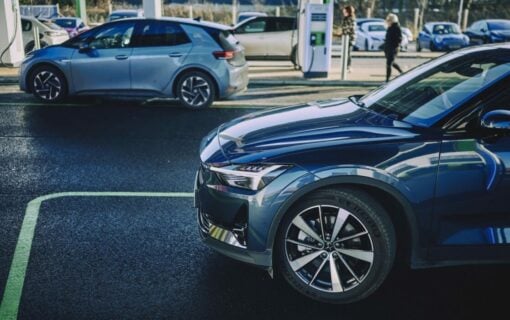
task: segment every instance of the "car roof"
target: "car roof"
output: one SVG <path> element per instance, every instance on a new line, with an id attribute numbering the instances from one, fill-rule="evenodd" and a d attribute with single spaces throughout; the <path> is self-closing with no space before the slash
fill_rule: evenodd
<path id="1" fill-rule="evenodd" d="M 113 14 L 118 14 L 131 13 L 136 14 L 142 11 L 138 9 L 139 10 L 133 9 L 123 9 L 121 10 L 115 10 L 110 13 Z"/>
<path id="2" fill-rule="evenodd" d="M 457 23 L 451 22 L 442 22 L 438 21 L 440 22 L 429 22 L 426 24 L 431 25 L 440 25 L 444 24 L 449 25 L 457 25 Z"/>
<path id="3" fill-rule="evenodd" d="M 268 14 L 264 12 L 253 12 L 248 11 L 244 12 L 241 12 L 240 11 L 239 16 L 244 15 L 262 16 L 268 16 Z"/>
<path id="4" fill-rule="evenodd" d="M 225 25 L 213 22 L 205 21 L 186 18 L 167 17 L 155 18 L 150 18 L 136 17 L 138 18 L 133 18 L 117 20 L 109 23 L 120 23 L 126 21 L 165 21 L 176 22 L 184 24 L 193 25 L 228 31 L 232 30 L 232 27 Z"/>
<path id="5" fill-rule="evenodd" d="M 54 20 L 67 20 L 65 19 L 70 20 L 81 20 L 81 18 L 77 17 L 58 17 L 56 18 L 51 19 Z"/>

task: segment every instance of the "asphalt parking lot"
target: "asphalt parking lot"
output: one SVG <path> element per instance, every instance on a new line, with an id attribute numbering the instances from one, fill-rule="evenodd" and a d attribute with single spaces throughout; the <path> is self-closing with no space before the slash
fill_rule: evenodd
<path id="1" fill-rule="evenodd" d="M 210 250 L 200 242 L 190 193 L 198 160 L 198 144 L 203 136 L 221 123 L 257 109 L 366 92 L 367 88 L 308 87 L 252 88 L 235 100 L 220 102 L 210 109 L 197 112 L 183 109 L 168 101 L 149 103 L 110 100 L 82 99 L 61 105 L 46 106 L 17 91 L 14 86 L 2 86 L 0 90 L 0 265 L 1 320 L 16 316 L 20 319 L 273 319 L 281 318 L 300 319 L 459 319 L 500 317 L 507 313 L 508 265 L 412 270 L 398 265 L 383 286 L 367 300 L 347 306 L 324 305 L 300 296 L 281 281 L 271 279 L 266 272 L 228 259 Z M 8 276 L 13 264 L 18 273 Z"/>

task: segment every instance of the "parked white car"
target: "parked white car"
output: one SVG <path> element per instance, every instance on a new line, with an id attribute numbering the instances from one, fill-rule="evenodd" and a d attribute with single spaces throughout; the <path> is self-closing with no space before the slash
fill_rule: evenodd
<path id="1" fill-rule="evenodd" d="M 370 21 L 359 24 L 356 31 L 356 35 L 355 50 L 374 51 L 378 51 L 383 50 L 383 46 L 385 42 L 386 30 L 386 23 L 377 21 Z M 402 27 L 402 36 L 401 51 L 407 51 L 408 46 L 409 42 L 409 38 L 406 33 L 404 29 L 408 29 Z"/>
<path id="2" fill-rule="evenodd" d="M 25 54 L 34 50 L 35 46 L 34 35 L 34 29 L 36 26 L 39 30 L 40 40 L 40 46 L 41 48 L 45 47 L 49 45 L 54 45 L 62 43 L 69 39 L 67 31 L 51 21 L 46 19 L 38 19 L 34 17 L 23 16 L 21 19 L 21 23 L 22 35 Z"/>
<path id="3" fill-rule="evenodd" d="M 237 23 L 241 23 L 243 21 L 253 17 L 267 17 L 268 15 L 267 13 L 263 12 L 240 12 L 238 16 Z"/>
<path id="4" fill-rule="evenodd" d="M 385 40 L 386 31 L 386 27 L 384 22 L 365 22 L 367 23 L 362 23 L 356 31 L 356 39 L 355 46 L 358 50 L 371 51 L 377 51 L 381 50 L 381 46 L 384 44 Z"/>
<path id="5" fill-rule="evenodd" d="M 290 60 L 295 63 L 296 62 L 297 38 L 297 30 L 296 19 L 293 17 L 252 17 L 236 25 L 233 30 L 236 37 L 245 49 L 245 55 L 247 59 L 270 60 Z"/>

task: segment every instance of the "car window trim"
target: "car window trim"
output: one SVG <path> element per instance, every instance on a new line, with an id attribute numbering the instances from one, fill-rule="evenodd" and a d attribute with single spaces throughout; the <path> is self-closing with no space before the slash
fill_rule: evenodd
<path id="1" fill-rule="evenodd" d="M 466 117 L 466 113 L 469 114 L 475 109 L 479 107 L 481 103 L 483 103 L 484 96 L 489 95 L 494 91 L 498 92 L 506 86 L 510 80 L 510 74 L 507 74 L 506 76 L 500 79 L 495 83 L 491 86 L 480 92 L 466 101 L 458 107 L 458 111 L 467 108 L 467 109 L 463 111 L 453 115 L 449 116 L 448 115 L 439 122 L 433 125 L 440 128 L 447 133 L 452 132 L 462 132 L 467 130 L 465 130 L 454 127 L 463 121 L 461 120 Z"/>

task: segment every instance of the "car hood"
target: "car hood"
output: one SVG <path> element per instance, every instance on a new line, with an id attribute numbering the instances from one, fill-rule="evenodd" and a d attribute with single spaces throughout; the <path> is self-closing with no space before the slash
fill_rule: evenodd
<path id="1" fill-rule="evenodd" d="M 234 162 L 239 163 L 265 160 L 289 153 L 297 152 L 313 147 L 326 147 L 334 145 L 344 145 L 348 144 L 399 139 L 416 136 L 411 131 L 412 127 L 408 124 L 388 118 L 360 107 L 346 99 L 310 103 L 291 107 L 272 109 L 243 116 L 221 125 L 218 129 L 210 133 L 204 140 L 201 147 L 201 161 L 206 162 Z"/>
<path id="2" fill-rule="evenodd" d="M 455 39 L 464 39 L 465 37 L 465 35 L 463 34 L 435 34 L 434 37 L 440 37 L 444 39 L 444 40 Z"/>

